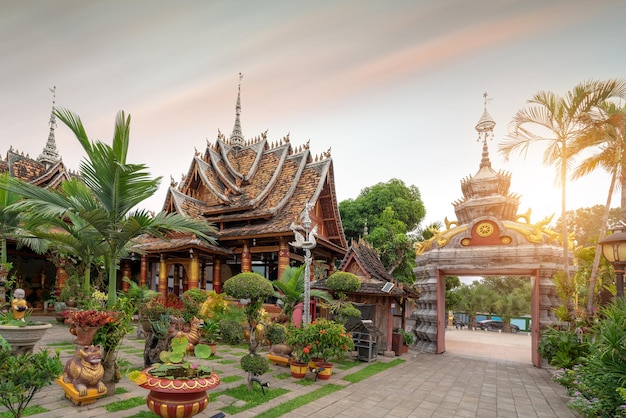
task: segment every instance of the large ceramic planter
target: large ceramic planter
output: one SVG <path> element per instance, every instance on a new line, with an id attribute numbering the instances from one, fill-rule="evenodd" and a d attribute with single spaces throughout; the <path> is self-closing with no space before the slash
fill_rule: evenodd
<path id="1" fill-rule="evenodd" d="M 207 406 L 209 402 L 207 391 L 216 387 L 220 384 L 219 376 L 213 372 L 211 376 L 207 378 L 186 379 L 164 379 L 159 377 L 155 377 L 149 374 L 150 367 L 143 371 L 146 377 L 146 381 L 138 385 L 150 391 L 146 399 L 146 403 L 149 409 L 158 416 L 166 418 L 187 418 L 192 417 L 202 412 Z"/>
<path id="2" fill-rule="evenodd" d="M 22 326 L 22 327 L 6 325 L 0 325 L 0 334 L 11 345 L 13 354 L 32 353 L 35 345 L 44 335 L 47 330 L 53 326 L 49 323 L 39 323 L 41 324 Z"/>
<path id="3" fill-rule="evenodd" d="M 315 366 L 314 373 L 316 373 L 317 379 L 323 380 L 327 380 L 331 378 L 332 372 L 333 364 L 322 360 L 317 362 L 316 361 Z"/>

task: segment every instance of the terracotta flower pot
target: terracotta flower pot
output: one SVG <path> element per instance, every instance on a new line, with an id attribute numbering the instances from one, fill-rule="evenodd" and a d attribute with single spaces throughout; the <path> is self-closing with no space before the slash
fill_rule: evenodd
<path id="1" fill-rule="evenodd" d="M 290 370 L 292 377 L 300 379 L 305 377 L 308 369 L 308 364 L 294 361 L 293 361 L 291 362 L 290 363 Z"/>
<path id="2" fill-rule="evenodd" d="M 220 383 L 219 376 L 215 373 L 206 378 L 184 379 L 166 379 L 149 375 L 149 368 L 143 371 L 147 378 L 145 382 L 138 385 L 151 391 L 146 398 L 146 403 L 149 409 L 158 416 L 166 418 L 187 418 L 192 417 L 200 413 L 207 407 L 209 401 L 207 390 L 217 387 Z"/>
<path id="3" fill-rule="evenodd" d="M 321 380 L 328 380 L 332 374 L 333 364 L 325 362 L 326 361 L 323 361 L 316 363 L 317 369 L 316 367 L 317 373 L 317 378 Z"/>
<path id="4" fill-rule="evenodd" d="M 73 328 L 74 332 L 73 334 L 77 337 L 74 341 L 75 344 L 80 345 L 92 345 L 96 333 L 100 327 L 83 327 L 77 326 Z"/>

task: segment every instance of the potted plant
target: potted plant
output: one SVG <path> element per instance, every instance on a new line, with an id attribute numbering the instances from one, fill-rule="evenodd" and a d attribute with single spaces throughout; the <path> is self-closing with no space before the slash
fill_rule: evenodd
<path id="1" fill-rule="evenodd" d="M 309 352 L 312 362 L 310 366 L 320 379 L 328 379 L 332 373 L 332 365 L 331 360 L 340 358 L 350 351 L 354 350 L 354 343 L 351 334 L 347 332 L 343 325 L 334 321 L 318 318 L 316 321 L 303 327 L 303 339 L 306 343 L 306 347 L 310 348 Z"/>
<path id="2" fill-rule="evenodd" d="M 103 326 L 116 320 L 116 313 L 91 309 L 89 310 L 72 310 L 68 311 L 65 323 L 72 325 L 69 332 L 77 337 L 74 343 L 78 345 L 92 345 L 96 332 Z"/>
<path id="3" fill-rule="evenodd" d="M 292 325 L 287 329 L 286 342 L 291 348 L 291 358 L 289 362 L 291 375 L 295 378 L 304 378 L 306 375 L 308 364 L 311 360 L 311 349 L 312 349 L 309 336 L 305 327 L 296 327 Z"/>
<path id="4" fill-rule="evenodd" d="M 36 393 L 44 387 L 48 385 L 63 372 L 63 366 L 59 358 L 61 353 L 57 350 L 53 356 L 49 355 L 48 350 L 43 350 L 36 354 L 28 353 L 14 354 L 10 345 L 0 336 L 0 373 L 0 403 L 5 406 L 13 417 L 20 417 Z"/>
<path id="5" fill-rule="evenodd" d="M 404 329 L 398 328 L 397 332 L 402 336 L 403 348 L 402 347 L 403 353 L 404 353 L 408 352 L 408 347 L 413 344 L 415 343 L 416 337 L 414 333 L 409 331 L 405 331 Z"/>
<path id="6" fill-rule="evenodd" d="M 207 390 L 215 388 L 220 382 L 218 375 L 209 367 L 194 364 L 187 360 L 188 354 L 187 348 L 188 342 L 186 337 L 172 338 L 171 351 L 161 351 L 161 363 L 157 363 L 141 371 L 134 371 L 129 374 L 129 379 L 144 388 L 150 391 L 145 401 L 152 412 L 162 417 L 190 417 L 200 413 L 205 409 L 209 402 Z M 194 350 L 195 356 L 200 359 L 206 359 L 211 356 L 210 347 L 203 345 L 197 345 Z"/>
<path id="7" fill-rule="evenodd" d="M 216 353 L 218 339 L 220 335 L 220 330 L 219 323 L 211 319 L 204 319 L 201 327 L 200 328 L 201 343 L 207 344 L 211 349 L 212 356 Z"/>
<path id="8" fill-rule="evenodd" d="M 0 336 L 4 338 L 10 345 L 14 354 L 28 353 L 32 353 L 35 345 L 43 336 L 48 329 L 53 326 L 49 323 L 31 321 L 30 316 L 33 309 L 19 309 L 18 320 L 14 315 L 14 309 L 9 309 L 0 315 Z M 18 307 L 18 304 L 12 302 L 12 306 Z M 15 289 L 17 291 L 22 289 Z"/>

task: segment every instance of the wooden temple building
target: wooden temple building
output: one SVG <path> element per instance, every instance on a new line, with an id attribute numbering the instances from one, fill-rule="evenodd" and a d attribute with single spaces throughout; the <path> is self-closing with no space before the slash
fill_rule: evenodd
<path id="1" fill-rule="evenodd" d="M 63 162 L 56 145 L 55 130 L 57 125 L 55 113 L 56 88 L 51 89 L 53 96 L 52 109 L 49 124 L 49 134 L 43 150 L 37 158 L 32 158 L 27 154 L 12 147 L 8 150 L 4 159 L 0 159 L 0 174 L 11 176 L 43 188 L 56 188 L 64 181 L 76 175 L 67 169 Z M 61 275 L 60 280 L 64 279 L 63 272 L 57 272 L 56 268 L 52 262 L 48 260 L 49 256 L 45 254 L 38 254 L 23 246 L 18 246 L 15 241 L 9 239 L 7 243 L 7 260 L 13 264 L 13 273 L 17 276 L 18 286 L 24 288 L 27 300 L 32 306 L 41 307 L 49 294 L 54 291 L 55 283 L 55 276 Z M 0 289 L 0 303 L 4 296 L 4 289 Z"/>
<path id="2" fill-rule="evenodd" d="M 265 132 L 251 139 L 244 139 L 241 126 L 241 82 L 238 88 L 233 131 L 228 138 L 219 131 L 214 143 L 207 141 L 206 149 L 202 152 L 195 150 L 188 170 L 179 183 L 172 179 L 162 209 L 169 213 L 179 213 L 186 216 L 204 218 L 217 228 L 217 246 L 207 245 L 194 237 L 182 235 L 166 240 L 147 237 L 140 240 L 135 247 L 138 254 L 122 262 L 122 274 L 160 292 L 164 296 L 169 292 L 179 294 L 190 288 L 212 289 L 221 292 L 223 282 L 237 273 L 255 271 L 271 280 L 277 279 L 288 266 L 304 263 L 304 251 L 289 244 L 295 241 L 292 226 L 300 223 L 307 208 L 311 208 L 308 214 L 316 231 L 316 245 L 312 252 L 311 279 L 325 277 L 335 270 L 335 261 L 343 258 L 347 247 L 339 212 L 335 189 L 333 163 L 329 150 L 318 155 L 313 154 L 308 143 L 297 146 L 291 143 L 289 135 L 271 142 Z"/>

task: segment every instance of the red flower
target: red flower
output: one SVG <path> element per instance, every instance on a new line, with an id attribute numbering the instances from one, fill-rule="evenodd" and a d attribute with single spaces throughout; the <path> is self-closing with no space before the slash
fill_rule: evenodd
<path id="1" fill-rule="evenodd" d="M 308 347 L 304 347 L 302 350 L 304 354 L 308 354 L 310 352 L 310 348 L 307 346 Z"/>

